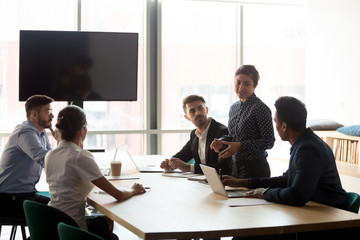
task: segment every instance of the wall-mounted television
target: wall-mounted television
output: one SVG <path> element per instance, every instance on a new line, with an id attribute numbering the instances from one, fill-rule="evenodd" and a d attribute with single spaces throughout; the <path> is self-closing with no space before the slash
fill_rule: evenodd
<path id="1" fill-rule="evenodd" d="M 19 100 L 24 101 L 29 97 L 35 94 L 44 94 L 50 96 L 56 101 L 82 101 L 137 101 L 137 93 L 138 55 L 138 33 L 98 32 L 66 31 L 46 31 L 20 30 L 19 69 Z"/>

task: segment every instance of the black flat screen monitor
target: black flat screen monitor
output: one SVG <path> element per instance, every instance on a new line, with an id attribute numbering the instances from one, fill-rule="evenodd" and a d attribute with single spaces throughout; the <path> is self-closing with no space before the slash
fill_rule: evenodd
<path id="1" fill-rule="evenodd" d="M 29 97 L 35 94 L 42 94 L 50 96 L 56 101 L 137 101 L 137 95 L 138 45 L 138 33 L 94 32 L 66 31 L 44 31 L 20 30 L 19 78 L 19 100 L 24 101 Z"/>

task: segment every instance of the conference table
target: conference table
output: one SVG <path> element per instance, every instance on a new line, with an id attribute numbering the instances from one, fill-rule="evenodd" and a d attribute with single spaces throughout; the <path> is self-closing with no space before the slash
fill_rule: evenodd
<path id="1" fill-rule="evenodd" d="M 164 239 L 175 238 L 179 239 L 202 238 L 210 238 L 230 236 L 249 236 L 292 233 L 355 227 L 360 227 L 360 215 L 313 202 L 309 202 L 305 206 L 299 207 L 276 204 L 263 204 L 233 207 L 228 206 L 226 202 L 232 200 L 217 194 L 213 193 L 209 185 L 176 177 L 167 177 L 160 173 L 138 173 L 135 168 L 125 164 L 122 171 L 122 179 L 110 181 L 118 188 L 129 188 L 133 183 L 138 182 L 149 188 L 146 193 L 132 197 L 132 198 L 122 202 L 117 201 L 112 197 L 100 191 L 96 188 L 87 196 L 88 203 L 113 220 L 143 239 Z"/>

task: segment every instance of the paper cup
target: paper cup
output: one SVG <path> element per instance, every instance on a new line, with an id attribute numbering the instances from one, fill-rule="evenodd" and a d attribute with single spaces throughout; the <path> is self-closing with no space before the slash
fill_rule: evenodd
<path id="1" fill-rule="evenodd" d="M 114 176 L 119 176 L 121 175 L 121 171 L 122 163 L 121 161 L 111 161 L 111 175 Z"/>

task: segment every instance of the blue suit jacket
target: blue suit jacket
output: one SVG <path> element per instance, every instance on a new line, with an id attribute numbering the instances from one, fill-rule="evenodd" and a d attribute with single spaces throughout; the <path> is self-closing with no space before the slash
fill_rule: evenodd
<path id="1" fill-rule="evenodd" d="M 335 207 L 342 208 L 346 197 L 346 192 L 342 187 L 339 175 L 337 169 L 333 153 L 329 146 L 310 129 L 308 127 L 304 132 L 296 141 L 291 148 L 290 153 L 290 157 L 289 168 L 282 176 L 270 178 L 260 178 L 249 179 L 249 188 L 267 187 L 271 188 L 265 192 L 264 197 L 267 201 L 300 206 L 309 201 L 313 201 Z"/>

